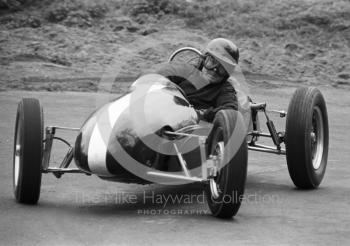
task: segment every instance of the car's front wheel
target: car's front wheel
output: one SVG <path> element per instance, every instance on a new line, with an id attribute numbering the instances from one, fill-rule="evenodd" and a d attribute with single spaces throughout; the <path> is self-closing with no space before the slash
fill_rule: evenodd
<path id="1" fill-rule="evenodd" d="M 18 104 L 15 128 L 13 168 L 13 180 L 14 194 L 17 202 L 28 204 L 36 204 L 39 198 L 41 183 L 41 175 L 42 177 L 41 169 L 43 146 L 43 115 L 41 106 L 39 100 L 31 98 L 25 98 Z"/>
<path id="2" fill-rule="evenodd" d="M 213 129 L 209 137 L 209 148 L 211 156 L 215 158 L 218 164 L 217 173 L 215 177 L 209 179 L 211 182 L 207 189 L 207 199 L 209 208 L 214 216 L 222 218 L 232 218 L 238 211 L 240 207 L 244 192 L 247 173 L 247 168 L 248 150 L 246 140 L 246 129 L 242 115 L 238 112 L 233 110 L 221 110 L 215 116 Z"/>
<path id="3" fill-rule="evenodd" d="M 289 104 L 286 125 L 286 135 L 285 139 L 286 149 L 287 163 L 290 176 L 295 185 L 300 188 L 307 189 L 317 188 L 321 182 L 324 176 L 327 164 L 329 136 L 328 127 L 328 119 L 326 105 L 325 101 L 320 91 L 316 88 L 298 88 L 294 94 Z"/>

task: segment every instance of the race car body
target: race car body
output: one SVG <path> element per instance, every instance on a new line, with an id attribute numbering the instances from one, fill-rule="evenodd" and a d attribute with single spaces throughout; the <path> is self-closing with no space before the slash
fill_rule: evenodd
<path id="1" fill-rule="evenodd" d="M 243 197 L 247 174 L 248 149 L 262 152 L 286 155 L 288 170 L 293 183 L 300 189 L 313 189 L 319 186 L 325 173 L 328 154 L 328 118 L 325 100 L 317 88 L 299 87 L 292 96 L 287 112 L 280 110 L 268 110 L 266 103 L 253 103 L 249 96 L 237 89 L 238 110 L 230 109 L 218 110 L 212 123 L 201 119 L 180 88 L 164 77 L 156 74 L 148 74 L 137 79 L 131 86 L 129 91 L 120 97 L 105 104 L 92 113 L 78 129 L 59 126 L 44 126 L 43 112 L 39 100 L 32 98 L 25 98 L 18 104 L 14 138 L 13 183 L 15 199 L 20 203 L 35 204 L 39 200 L 42 173 L 52 173 L 58 178 L 67 173 L 83 173 L 89 175 L 96 175 L 104 180 L 132 183 L 146 184 L 150 183 L 175 185 L 196 182 L 203 183 L 207 196 L 207 203 L 213 215 L 222 218 L 230 218 L 237 213 Z M 53 140 L 64 142 L 68 147 L 67 152 L 59 166 L 54 167 L 49 164 Z M 278 132 L 268 114 L 269 112 L 278 113 L 281 118 L 286 117 L 286 128 Z M 57 130 L 78 132 L 73 145 L 57 135 Z M 193 48 L 185 47 L 174 52 L 170 60 L 178 56 L 181 52 L 188 51 L 193 52 L 196 57 L 195 67 L 203 56 L 199 51 Z M 268 132 L 261 132 L 258 115 L 260 111 L 265 117 Z M 261 137 L 272 139 L 273 146 L 268 146 L 257 143 Z M 73 160 L 78 168 L 69 168 Z"/>

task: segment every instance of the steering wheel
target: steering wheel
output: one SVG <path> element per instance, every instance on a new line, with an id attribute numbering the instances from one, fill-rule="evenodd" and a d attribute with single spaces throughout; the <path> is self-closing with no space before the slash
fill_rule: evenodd
<path id="1" fill-rule="evenodd" d="M 204 56 L 198 49 L 191 47 L 184 47 L 179 49 L 172 53 L 168 60 L 170 62 L 175 61 L 188 63 L 196 67 L 200 70 L 202 69 L 203 65 L 203 56 Z M 185 93 L 181 87 L 175 84 L 174 84 L 179 90 L 186 99 L 187 97 Z"/>
<path id="2" fill-rule="evenodd" d="M 174 61 L 185 62 L 191 64 L 201 70 L 203 66 L 203 56 L 204 56 L 198 49 L 191 47 L 185 47 L 181 48 L 172 53 L 168 60 L 169 62 Z"/>

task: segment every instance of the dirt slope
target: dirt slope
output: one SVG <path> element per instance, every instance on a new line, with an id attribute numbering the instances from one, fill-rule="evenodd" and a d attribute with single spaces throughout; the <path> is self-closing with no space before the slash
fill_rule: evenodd
<path id="1" fill-rule="evenodd" d="M 37 1 L 33 0 L 14 8 L 4 3 L 0 15 L 0 90 L 15 89 L 97 91 L 101 77 L 112 76 L 117 81 L 128 81 L 146 70 L 150 70 L 159 63 L 166 61 L 171 52 L 177 48 L 189 45 L 200 49 L 212 38 L 222 36 L 230 39 L 237 43 L 241 51 L 241 66 L 250 81 L 262 85 L 293 83 L 309 85 L 326 85 L 349 89 L 350 81 L 350 16 L 350 4 L 347 0 L 332 1 L 328 0 L 286 1 L 269 0 L 263 2 L 238 0 L 234 1 L 224 0 L 211 1 L 207 0 L 189 0 L 185 1 L 155 0 L 105 0 L 97 2 L 89 0 L 61 1 Z"/>

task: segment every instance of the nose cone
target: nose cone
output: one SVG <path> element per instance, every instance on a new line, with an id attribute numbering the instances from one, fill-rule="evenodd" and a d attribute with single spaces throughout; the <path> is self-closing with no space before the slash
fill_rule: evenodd
<path id="1" fill-rule="evenodd" d="M 197 114 L 188 101 L 177 86 L 164 77 L 159 75 L 154 74 L 142 77 L 132 85 L 134 89 L 130 98 L 130 115 L 135 125 L 135 130 L 141 135 L 145 132 L 155 132 L 165 126 L 169 126 L 174 130 L 180 129 L 180 128 L 190 124 L 195 124 L 198 120 Z"/>
<path id="2" fill-rule="evenodd" d="M 147 76 L 141 78 L 134 84 L 131 92 L 116 100 L 105 105 L 95 112 L 83 125 L 75 144 L 75 159 L 78 166 L 84 170 L 102 176 L 127 174 L 132 165 L 132 173 L 140 177 L 146 173 L 141 166 L 149 166 L 153 165 L 154 157 L 157 152 L 166 139 L 161 137 L 159 133 L 164 128 L 176 130 L 186 126 L 196 124 L 198 120 L 197 114 L 176 86 L 169 81 L 163 78 L 159 81 L 151 77 Z M 134 160 L 135 162 L 128 161 L 127 165 L 124 160 Z"/>

